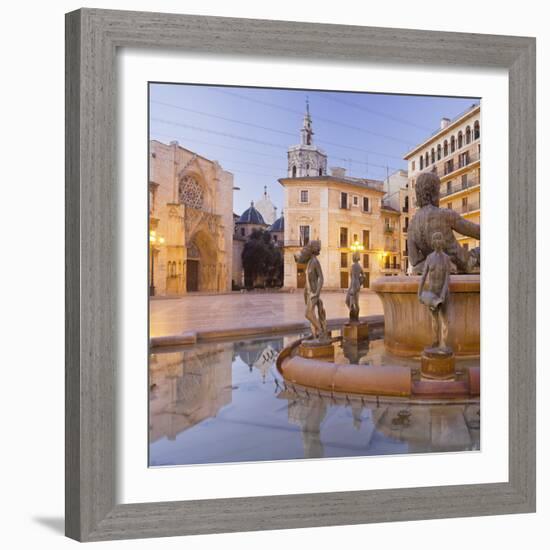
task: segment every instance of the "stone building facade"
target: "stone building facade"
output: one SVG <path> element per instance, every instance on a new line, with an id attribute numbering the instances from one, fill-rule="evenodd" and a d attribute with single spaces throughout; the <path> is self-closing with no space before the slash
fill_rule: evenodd
<path id="1" fill-rule="evenodd" d="M 441 180 L 440 197 L 440 207 L 452 208 L 470 221 L 480 224 L 480 164 L 481 144 L 480 105 L 473 106 L 453 120 L 443 117 L 439 130 L 404 156 L 408 164 L 410 218 L 415 213 L 415 183 L 421 172 L 428 171 L 435 171 Z M 468 250 L 480 245 L 478 240 L 460 235 L 456 235 L 459 243 Z"/>
<path id="2" fill-rule="evenodd" d="M 240 217 L 237 213 L 233 215 L 234 224 L 234 228 L 232 244 L 232 272 L 231 277 L 232 283 L 232 287 L 237 288 L 241 287 L 244 283 L 244 277 L 242 261 L 242 254 L 247 238 L 246 236 L 240 234 L 239 228 L 236 224 Z"/>
<path id="3" fill-rule="evenodd" d="M 233 218 L 233 175 L 222 168 L 218 162 L 210 160 L 182 147 L 175 141 L 168 144 L 150 140 L 149 210 L 150 247 L 149 263 L 150 293 L 158 296 L 179 295 L 195 291 L 223 292 L 231 289 Z"/>
<path id="4" fill-rule="evenodd" d="M 406 274 L 408 267 L 407 234 L 410 218 L 409 199 L 409 184 L 407 171 L 403 170 L 398 170 L 387 178 L 384 182 L 386 194 L 383 200 L 383 205 L 389 208 L 391 215 L 395 216 L 395 212 L 399 212 L 399 220 L 400 228 L 398 232 L 400 263 L 401 271 Z"/>
<path id="5" fill-rule="evenodd" d="M 274 223 L 269 227 L 268 231 L 269 231 L 274 242 L 276 246 L 280 247 L 284 246 L 284 210 L 278 219 L 276 219 Z"/>
<path id="6" fill-rule="evenodd" d="M 331 175 L 327 174 L 327 155 L 313 143 L 313 127 L 308 105 L 301 128 L 301 144 L 290 147 L 288 153 L 288 177 L 278 180 L 284 188 L 284 288 L 302 288 L 305 284 L 305 266 L 296 264 L 293 256 L 311 240 L 321 240 L 321 253 L 319 258 L 323 271 L 325 289 L 339 289 L 348 288 L 354 243 L 361 246 L 361 263 L 365 273 L 364 287 L 369 287 L 371 282 L 379 276 L 400 274 L 400 231 L 401 223 L 399 210 L 383 204 L 383 198 L 386 194 L 383 181 L 349 177 L 344 168 L 337 167 L 331 168 Z"/>
<path id="7" fill-rule="evenodd" d="M 382 207 L 384 193 L 382 181 L 346 177 L 344 169 L 338 169 L 329 176 L 286 178 L 279 180 L 284 187 L 285 204 L 284 209 L 284 288 L 302 288 L 305 283 L 305 266 L 296 264 L 293 256 L 311 240 L 321 240 L 322 251 L 319 257 L 325 278 L 325 288 L 347 288 L 349 284 L 349 272 L 352 262 L 352 245 L 356 242 L 363 246 L 361 261 L 365 274 L 365 287 L 369 287 L 372 280 L 382 275 L 391 275 L 399 273 L 399 213 Z"/>

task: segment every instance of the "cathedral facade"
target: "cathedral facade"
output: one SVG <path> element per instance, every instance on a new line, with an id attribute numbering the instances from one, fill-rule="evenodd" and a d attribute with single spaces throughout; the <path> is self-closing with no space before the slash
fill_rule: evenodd
<path id="1" fill-rule="evenodd" d="M 224 292 L 231 289 L 232 244 L 233 224 L 233 175 L 222 168 L 218 162 L 207 159 L 172 142 L 168 145 L 152 139 L 149 154 L 149 229 L 150 233 L 149 264 L 150 294 L 159 296 L 180 295 L 196 291 Z"/>

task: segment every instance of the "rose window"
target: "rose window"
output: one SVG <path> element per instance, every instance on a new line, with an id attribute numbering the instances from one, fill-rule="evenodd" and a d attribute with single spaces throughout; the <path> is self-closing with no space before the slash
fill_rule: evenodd
<path id="1" fill-rule="evenodd" d="M 187 206 L 197 209 L 201 209 L 203 205 L 203 190 L 201 186 L 195 178 L 189 175 L 184 175 L 180 181 L 179 190 L 179 197 L 180 201 Z"/>

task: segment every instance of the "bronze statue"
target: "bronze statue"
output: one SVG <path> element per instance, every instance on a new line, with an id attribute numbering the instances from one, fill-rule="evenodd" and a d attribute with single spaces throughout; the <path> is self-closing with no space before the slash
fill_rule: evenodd
<path id="1" fill-rule="evenodd" d="M 479 246 L 469 251 L 460 246 L 452 231 L 480 240 L 480 229 L 479 225 L 466 220 L 457 212 L 448 208 L 439 208 L 440 179 L 434 172 L 428 172 L 420 175 L 417 180 L 415 190 L 418 209 L 410 222 L 408 230 L 408 252 L 413 274 L 419 274 L 423 272 L 425 260 L 433 250 L 431 239 L 434 232 L 439 232 L 442 236 L 442 249 L 450 258 L 454 272 L 463 273 L 470 273 L 479 267 L 480 259 Z"/>
<path id="2" fill-rule="evenodd" d="M 432 237 L 433 252 L 429 254 L 425 261 L 422 275 L 418 290 L 418 297 L 420 302 L 429 307 L 432 318 L 433 341 L 430 352 L 438 351 L 449 354 L 450 350 L 447 346 L 448 325 L 447 306 L 449 294 L 449 284 L 451 268 L 451 259 L 443 250 L 445 242 L 441 232 L 435 232 Z"/>
<path id="3" fill-rule="evenodd" d="M 359 322 L 359 295 L 364 279 L 364 271 L 359 263 L 360 255 L 358 252 L 354 252 L 352 257 L 353 263 L 351 270 L 350 284 L 346 296 L 346 305 L 349 310 L 349 316 L 350 322 Z"/>
<path id="4" fill-rule="evenodd" d="M 320 295 L 324 280 L 322 271 L 318 256 L 322 247 L 320 241 L 311 241 L 305 245 L 300 253 L 295 255 L 295 259 L 297 263 L 307 263 L 306 270 L 306 283 L 304 291 L 304 295 L 306 306 L 305 318 L 310 322 L 313 339 L 322 342 L 329 341 L 326 318 L 326 313 Z"/>

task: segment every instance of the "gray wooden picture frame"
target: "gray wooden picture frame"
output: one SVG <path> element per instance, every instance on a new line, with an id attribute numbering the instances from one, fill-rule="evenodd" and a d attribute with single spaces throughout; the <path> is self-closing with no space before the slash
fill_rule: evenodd
<path id="1" fill-rule="evenodd" d="M 376 522 L 535 512 L 535 38 L 439 32 L 136 12 L 84 9 L 66 15 L 66 535 L 84 541 L 369 523 Z M 509 70 L 509 442 L 509 481 L 501 483 L 188 501 L 133 504 L 115 503 L 115 386 L 117 362 L 117 297 L 116 274 L 117 188 L 115 146 L 116 95 L 115 60 L 118 47 L 161 48 L 198 52 L 296 58 L 501 68 Z"/>

